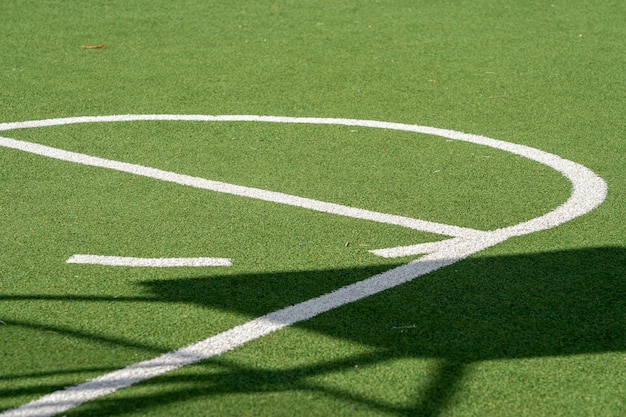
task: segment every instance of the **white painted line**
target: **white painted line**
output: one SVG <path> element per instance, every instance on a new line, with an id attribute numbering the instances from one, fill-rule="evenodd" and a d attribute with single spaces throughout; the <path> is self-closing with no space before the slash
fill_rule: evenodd
<path id="1" fill-rule="evenodd" d="M 400 226 L 417 230 L 451 236 L 472 237 L 479 236 L 482 232 L 473 229 L 426 221 L 407 217 L 388 214 L 305 198 L 272 191 L 220 182 L 139 165 L 116 161 L 63 150 L 38 144 L 8 138 L 0 137 L 0 146 L 24 151 L 30 153 L 84 165 L 105 168 L 197 188 L 303 208 L 326 213 Z"/>
<path id="2" fill-rule="evenodd" d="M 48 417 L 64 412 L 81 404 L 130 386 L 137 383 L 227 352 L 246 343 L 346 304 L 351 303 L 412 280 L 420 276 L 452 264 L 499 241 L 478 241 L 474 240 L 428 255 L 419 260 L 409 263 L 321 296 L 268 314 L 201 341 L 152 359 L 140 362 L 74 386 L 49 394 L 29 403 L 1 414 L 2 417 Z"/>
<path id="3" fill-rule="evenodd" d="M 79 264 L 87 264 L 111 266 L 142 267 L 204 267 L 227 266 L 232 266 L 231 260 L 227 258 L 208 258 L 204 257 L 194 258 L 142 258 L 128 257 L 76 254 L 67 259 L 66 263 Z"/>
<path id="4" fill-rule="evenodd" d="M 486 232 L 395 216 L 256 189 L 238 186 L 70 152 L 41 145 L 0 137 L 0 145 L 67 161 L 112 169 L 191 186 L 336 214 L 370 220 L 438 233 L 456 237 L 444 241 L 373 251 L 385 256 L 428 253 L 420 259 L 321 296 L 271 313 L 191 345 L 101 376 L 81 384 L 48 394 L 37 400 L 0 414 L 1 417 L 16 416 L 43 417 L 61 413 L 88 401 L 181 367 L 221 354 L 265 335 L 333 309 L 405 283 L 423 275 L 449 265 L 514 236 L 519 236 L 555 227 L 591 211 L 605 200 L 607 189 L 605 182 L 586 167 L 537 149 L 475 135 L 424 126 L 350 119 L 298 118 L 266 116 L 140 115 L 123 115 L 68 118 L 0 124 L 0 130 L 60 125 L 72 123 L 115 122 L 138 120 L 241 121 L 324 124 L 370 127 L 430 134 L 492 147 L 516 154 L 546 165 L 561 173 L 572 182 L 572 193 L 568 200 L 550 213 L 518 224 Z"/>
<path id="5" fill-rule="evenodd" d="M 509 236 L 518 236 L 557 226 L 594 209 L 605 199 L 607 190 L 605 182 L 589 169 L 581 165 L 535 148 L 462 132 L 426 126 L 356 119 L 297 117 L 247 115 L 196 115 L 152 114 L 144 115 L 129 114 L 125 115 L 71 117 L 7 123 L 0 123 L 0 131 L 84 123 L 143 121 L 187 121 L 210 122 L 257 122 L 354 126 L 420 133 L 487 146 L 515 154 L 546 165 L 561 173 L 572 182 L 573 190 L 569 199 L 555 210 L 543 216 L 512 226 L 499 229 L 499 232 Z M 0 138 L 0 145 L 50 157 L 87 165 L 104 167 L 201 188 L 279 203 L 299 206 L 317 210 L 317 201 L 309 199 L 201 179 L 204 186 L 193 185 L 194 177 L 178 174 L 181 182 L 156 175 L 152 176 L 150 172 L 157 174 L 166 173 L 165 171 L 117 162 L 115 167 L 111 166 L 101 165 L 102 161 L 116 162 L 12 139 Z M 323 208 L 319 211 L 398 225 L 424 231 L 456 237 L 479 237 L 481 231 L 397 216 L 382 214 L 324 202 Z"/>
<path id="6" fill-rule="evenodd" d="M 464 239 L 461 238 L 454 238 L 441 241 L 431 242 L 414 245 L 389 248 L 381 249 L 369 250 L 370 253 L 387 258 L 392 258 L 410 256 L 431 253 L 439 251 L 448 246 L 454 245 Z"/>

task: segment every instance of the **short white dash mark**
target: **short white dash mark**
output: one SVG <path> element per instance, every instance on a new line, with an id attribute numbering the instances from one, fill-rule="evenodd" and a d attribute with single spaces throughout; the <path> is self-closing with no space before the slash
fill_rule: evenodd
<path id="1" fill-rule="evenodd" d="M 67 259 L 66 263 L 77 264 L 86 264 L 112 266 L 141 267 L 205 267 L 232 266 L 231 260 L 227 258 L 209 258 L 205 257 L 193 258 L 144 258 L 128 257 L 76 254 Z"/>

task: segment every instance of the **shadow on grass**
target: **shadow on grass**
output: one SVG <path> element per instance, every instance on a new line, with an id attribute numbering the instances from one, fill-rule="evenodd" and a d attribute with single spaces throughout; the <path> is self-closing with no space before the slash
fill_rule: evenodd
<path id="1" fill-rule="evenodd" d="M 626 351 L 626 249 L 614 247 L 513 256 L 471 258 L 382 293 L 323 314 L 295 326 L 372 347 L 375 354 L 332 360 L 290 369 L 273 370 L 246 368 L 219 357 L 194 365 L 191 372 L 161 376 L 141 384 L 159 386 L 158 392 L 122 398 L 105 398 L 68 413 L 68 415 L 119 415 L 194 399 L 229 394 L 300 391 L 313 392 L 358 404 L 393 415 L 436 417 L 443 412 L 455 394 L 468 366 L 479 361 Z M 346 284 L 384 270 L 389 266 L 359 270 L 317 271 L 148 281 L 143 283 L 149 294 L 145 301 L 188 303 L 258 316 L 331 290 L 338 283 Z M 401 406 L 310 383 L 310 377 L 351 369 L 356 362 L 363 366 L 409 357 L 437 359 L 439 366 L 412 404 Z"/>

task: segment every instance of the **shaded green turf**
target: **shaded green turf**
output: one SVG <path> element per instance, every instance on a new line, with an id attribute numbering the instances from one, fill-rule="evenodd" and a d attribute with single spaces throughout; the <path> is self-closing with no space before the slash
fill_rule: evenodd
<path id="1" fill-rule="evenodd" d="M 610 196 L 596 211 L 557 228 L 503 243 L 452 267 L 256 341 L 223 356 L 152 380 L 73 410 L 67 415 L 258 415 L 521 416 L 619 416 L 625 408 L 626 319 L 624 194 L 625 144 L 626 7 L 622 2 L 543 1 L 286 1 L 276 2 L 166 1 L 104 2 L 5 0 L 0 6 L 0 123 L 68 116 L 138 113 L 243 114 L 357 118 L 427 125 L 474 133 L 540 148 L 588 166 L 608 182 Z M 440 239 L 432 235 L 246 200 L 48 159 L 0 148 L 0 410 L 16 406 L 58 389 L 207 337 L 251 318 L 373 275 L 402 261 L 376 258 L 365 250 Z M 569 185 L 560 175 L 531 162 L 489 149 L 419 135 L 337 127 L 143 122 L 122 124 L 69 126 L 5 132 L 1 135 L 204 177 L 453 224 L 486 229 L 515 223 L 548 211 L 567 197 Z M 147 256 L 221 256 L 235 259 L 234 268 L 152 270 L 66 265 L 64 259 L 75 253 Z M 106 45 L 104 49 L 82 49 L 82 45 Z"/>
<path id="2" fill-rule="evenodd" d="M 150 416 L 181 412 L 192 414 L 284 414 L 343 415 L 359 411 L 367 415 L 484 415 L 507 410 L 516 415 L 618 415 L 623 405 L 623 367 L 606 368 L 607 361 L 621 362 L 626 338 L 623 326 L 625 315 L 623 268 L 610 262 L 624 257 L 624 248 L 607 248 L 504 257 L 486 257 L 461 263 L 453 271 L 444 271 L 314 319 L 286 332 L 265 337 L 224 357 L 158 378 L 75 412 L 69 415 L 124 414 L 140 410 Z M 169 301 L 183 301 L 235 310 L 248 309 L 240 304 L 230 305 L 221 298 L 208 300 L 188 292 L 174 294 L 172 289 L 188 289 L 192 280 L 196 288 L 216 286 L 212 278 L 149 283 L 152 292 L 169 295 Z M 578 403 L 578 410 L 567 408 Z"/>

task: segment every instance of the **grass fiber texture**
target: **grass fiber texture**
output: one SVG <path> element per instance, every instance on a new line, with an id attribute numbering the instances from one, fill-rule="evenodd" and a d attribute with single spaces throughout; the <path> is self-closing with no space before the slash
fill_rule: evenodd
<path id="1" fill-rule="evenodd" d="M 203 362 L 151 379 L 67 411 L 67 416 L 124 415 L 319 416 L 622 416 L 626 411 L 626 99 L 626 2 L 480 0 L 476 1 L 161 1 L 4 0 L 0 6 L 0 123 L 63 117 L 126 114 L 244 114 L 346 118 L 417 124 L 467 132 L 538 148 L 589 167 L 608 183 L 608 198 L 597 210 L 554 229 L 512 239 L 414 281 L 320 315 Z M 63 388 L 195 342 L 281 308 L 322 295 L 414 259 L 383 259 L 367 250 L 436 241 L 444 236 L 208 191 L 0 148 L 0 410 L 8 410 Z M 512 225 L 547 213 L 569 198 L 569 181 L 548 167 L 499 150 L 426 135 L 358 127 L 226 122 L 141 122 L 83 124 L 2 131 L 2 136 L 179 173 L 377 211 L 483 230 Z M 233 260 L 233 267 L 195 268 L 137 268 L 66 264 L 64 260 L 77 253 L 145 257 L 225 257 Z"/>

